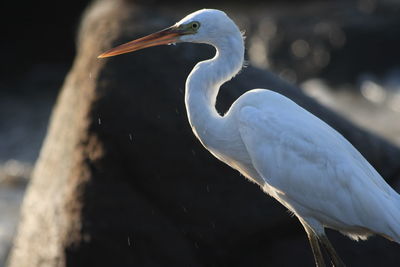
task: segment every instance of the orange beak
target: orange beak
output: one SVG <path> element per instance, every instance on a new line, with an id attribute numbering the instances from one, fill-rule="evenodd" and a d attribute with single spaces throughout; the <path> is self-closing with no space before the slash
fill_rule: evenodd
<path id="1" fill-rule="evenodd" d="M 114 56 L 126 53 L 131 52 L 150 47 L 155 46 L 174 43 L 179 42 L 179 37 L 185 34 L 183 30 L 175 26 L 166 29 L 149 35 L 129 42 L 118 46 L 107 51 L 98 56 L 98 58 L 102 58 Z"/>

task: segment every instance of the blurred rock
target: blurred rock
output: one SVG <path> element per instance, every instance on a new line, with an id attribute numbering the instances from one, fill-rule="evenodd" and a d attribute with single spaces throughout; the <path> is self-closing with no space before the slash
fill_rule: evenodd
<path id="1" fill-rule="evenodd" d="M 147 8 L 121 1 L 102 0 L 95 3 L 85 14 L 78 39 L 78 53 L 73 66 L 66 80 L 52 116 L 47 136 L 38 161 L 23 205 L 21 222 L 9 262 L 9 267 L 42 266 L 257 266 L 278 264 L 282 266 L 311 266 L 313 260 L 306 236 L 297 220 L 289 216 L 280 205 L 231 169 L 213 158 L 195 139 L 187 122 L 183 100 L 184 81 L 195 62 L 211 56 L 213 49 L 202 45 L 186 44 L 168 47 L 158 47 L 106 60 L 95 59 L 99 53 L 110 47 L 169 25 L 176 19 L 166 15 L 176 13 L 172 7 Z M 249 67 L 225 86 L 218 100 L 218 109 L 224 111 L 236 97 L 248 89 L 258 87 L 276 89 L 325 120 L 345 135 L 385 177 L 394 182 L 398 178 L 400 150 L 385 141 L 356 127 L 304 95 L 299 89 L 284 82 L 268 72 Z M 336 233 L 331 233 L 332 238 L 339 253 L 349 265 L 372 266 L 384 263 L 388 266 L 396 266 L 399 260 L 398 245 L 378 237 L 359 245 Z"/>

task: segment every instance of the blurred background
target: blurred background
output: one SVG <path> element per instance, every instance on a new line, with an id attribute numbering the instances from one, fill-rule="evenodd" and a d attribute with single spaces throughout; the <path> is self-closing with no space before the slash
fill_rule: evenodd
<path id="1" fill-rule="evenodd" d="M 0 76 L 0 218 L 0 266 L 4 266 L 5 262 L 18 221 L 20 204 L 35 161 L 46 133 L 49 117 L 53 106 L 66 74 L 71 66 L 75 53 L 75 37 L 81 14 L 90 1 L 78 1 L 58 3 L 52 1 L 32 2 L 28 1 L 14 2 L 10 1 L 2 4 L 3 15 L 0 20 L 3 27 L 0 47 L 3 52 Z"/>
<path id="2" fill-rule="evenodd" d="M 225 2 L 171 1 L 170 8 L 176 7 L 176 18 L 202 7 L 221 8 L 231 14 L 246 33 L 247 59 L 250 65 L 270 70 L 286 81 L 300 86 L 306 94 L 360 126 L 385 138 L 400 147 L 400 2 L 396 0 L 337 0 L 315 1 L 297 0 L 275 1 L 254 1 L 244 4 L 239 1 Z M 2 26 L 0 87 L 0 267 L 4 266 L 18 221 L 19 209 L 24 193 L 46 132 L 48 121 L 59 91 L 74 59 L 76 34 L 83 11 L 90 1 L 72 1 L 61 2 L 45 0 L 21 3 L 9 0 L 3 9 Z M 151 1 L 153 5 L 157 10 L 157 1 Z"/>

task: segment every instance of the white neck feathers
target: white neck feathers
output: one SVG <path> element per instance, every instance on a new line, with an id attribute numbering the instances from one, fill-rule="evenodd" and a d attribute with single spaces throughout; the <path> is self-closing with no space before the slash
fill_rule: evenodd
<path id="1" fill-rule="evenodd" d="M 222 117 L 218 113 L 215 108 L 216 99 L 221 85 L 236 75 L 242 67 L 244 56 L 244 44 L 242 35 L 238 29 L 237 33 L 226 36 L 221 36 L 216 40 L 210 41 L 209 44 L 213 45 L 216 49 L 216 55 L 212 59 L 201 62 L 197 64 L 189 75 L 186 82 L 185 102 L 189 120 L 194 132 L 203 144 L 207 146 L 208 141 L 211 141 L 218 131 Z"/>

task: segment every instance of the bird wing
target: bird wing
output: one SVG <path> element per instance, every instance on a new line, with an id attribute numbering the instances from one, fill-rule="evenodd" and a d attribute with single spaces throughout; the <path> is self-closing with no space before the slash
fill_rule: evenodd
<path id="1" fill-rule="evenodd" d="M 383 198 L 388 198 L 395 193 L 391 188 L 362 156 L 346 139 L 325 123 L 284 96 L 272 92 L 264 93 L 257 92 L 256 96 L 251 105 L 241 105 L 238 117 L 239 131 L 254 167 L 258 173 L 273 190 L 265 190 L 293 211 L 307 213 L 312 217 L 320 217 L 321 221 L 328 219 L 358 225 L 366 225 L 364 221 L 371 220 L 382 214 L 376 214 L 374 210 L 381 210 L 379 206 Z"/>

